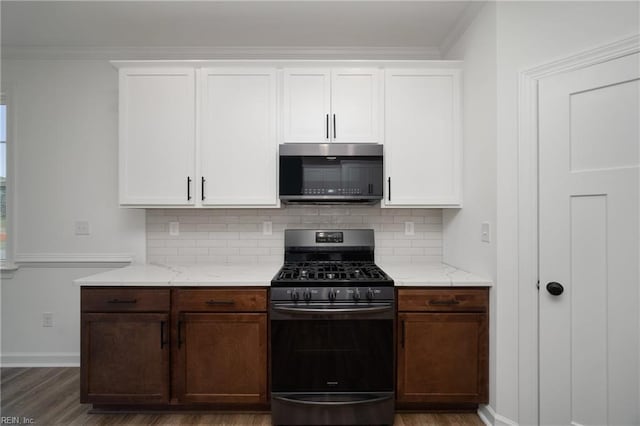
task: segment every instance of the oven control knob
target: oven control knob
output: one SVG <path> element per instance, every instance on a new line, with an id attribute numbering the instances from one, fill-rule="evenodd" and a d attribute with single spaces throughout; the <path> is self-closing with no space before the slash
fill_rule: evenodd
<path id="1" fill-rule="evenodd" d="M 353 295 L 352 296 L 355 301 L 359 301 L 361 297 L 360 291 L 357 288 L 353 293 Z"/>
<path id="2" fill-rule="evenodd" d="M 332 288 L 331 288 L 328 293 L 328 298 L 330 301 L 334 301 L 336 298 L 336 291 Z"/>
<path id="3" fill-rule="evenodd" d="M 310 301 L 312 296 L 311 292 L 308 288 L 306 291 L 305 289 L 303 296 L 305 301 Z"/>
<path id="4" fill-rule="evenodd" d="M 299 294 L 297 290 L 293 290 L 290 295 L 292 300 L 294 301 L 298 301 L 299 299 Z"/>
<path id="5" fill-rule="evenodd" d="M 369 288 L 366 295 L 368 300 L 373 300 L 375 296 L 373 289 Z"/>

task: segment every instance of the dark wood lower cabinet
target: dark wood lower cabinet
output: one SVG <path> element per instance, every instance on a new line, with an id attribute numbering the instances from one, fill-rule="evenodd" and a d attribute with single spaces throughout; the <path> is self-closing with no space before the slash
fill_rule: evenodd
<path id="1" fill-rule="evenodd" d="M 414 407 L 426 404 L 431 406 L 446 405 L 488 403 L 488 289 L 478 289 L 431 289 L 399 291 L 397 371 L 397 400 L 400 406 Z"/>
<path id="2" fill-rule="evenodd" d="M 169 313 L 83 313 L 81 321 L 82 344 L 81 365 L 81 402 L 99 404 L 163 404 L 169 402 L 169 363 L 170 357 L 168 339 Z"/>
<path id="3" fill-rule="evenodd" d="M 187 409 L 201 407 L 263 409 L 268 408 L 268 339 L 267 290 L 263 288 L 190 288 L 82 287 L 81 295 L 81 401 L 105 408 L 123 406 L 133 407 L 162 406 Z M 443 407 L 472 409 L 477 403 L 488 403 L 488 288 L 404 288 L 398 290 L 397 353 L 397 408 L 419 409 Z"/>
<path id="4" fill-rule="evenodd" d="M 190 288 L 82 287 L 81 292 L 81 402 L 93 404 L 102 408 L 130 406 L 142 407 L 165 405 L 169 408 L 183 409 L 203 407 L 266 408 L 268 403 L 267 332 L 268 328 L 266 307 L 267 290 L 263 288 Z"/>
<path id="5" fill-rule="evenodd" d="M 177 400 L 184 403 L 245 404 L 254 404 L 267 403 L 267 313 L 182 313 L 178 322 L 177 379 Z"/>

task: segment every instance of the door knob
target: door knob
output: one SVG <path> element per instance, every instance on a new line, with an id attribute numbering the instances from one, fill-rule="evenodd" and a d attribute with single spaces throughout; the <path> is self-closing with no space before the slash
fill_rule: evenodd
<path id="1" fill-rule="evenodd" d="M 547 291 L 552 295 L 554 296 L 558 296 L 562 294 L 564 290 L 564 288 L 561 283 L 555 282 L 549 282 L 546 286 Z"/>

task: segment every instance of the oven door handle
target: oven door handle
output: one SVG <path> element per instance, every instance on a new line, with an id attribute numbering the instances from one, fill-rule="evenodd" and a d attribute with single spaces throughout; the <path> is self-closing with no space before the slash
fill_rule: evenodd
<path id="1" fill-rule="evenodd" d="M 391 311 L 393 307 L 392 303 L 387 305 L 371 307 L 355 308 L 315 308 L 299 307 L 277 306 L 272 306 L 272 309 L 279 312 L 301 314 L 330 314 L 334 313 L 345 314 L 359 314 L 378 313 Z"/>
<path id="2" fill-rule="evenodd" d="M 323 406 L 340 406 L 355 405 L 368 404 L 380 402 L 393 398 L 393 395 L 383 395 L 385 396 L 363 399 L 359 399 L 351 401 L 316 401 L 304 399 L 291 398 L 287 397 L 279 396 L 272 396 L 272 399 L 280 400 L 281 401 L 296 404 L 306 405 Z"/>

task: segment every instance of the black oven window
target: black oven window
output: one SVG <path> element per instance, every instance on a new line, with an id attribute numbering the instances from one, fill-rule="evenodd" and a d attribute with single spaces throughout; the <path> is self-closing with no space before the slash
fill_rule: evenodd
<path id="1" fill-rule="evenodd" d="M 393 320 L 374 320 L 352 319 L 350 320 L 309 320 L 305 321 L 277 320 L 272 321 L 272 336 L 273 392 L 358 392 L 393 391 Z"/>

